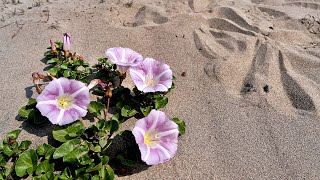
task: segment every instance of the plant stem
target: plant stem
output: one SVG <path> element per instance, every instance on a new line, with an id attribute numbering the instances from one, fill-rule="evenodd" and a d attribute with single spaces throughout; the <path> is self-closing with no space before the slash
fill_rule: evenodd
<path id="1" fill-rule="evenodd" d="M 105 121 L 107 121 L 107 117 L 110 103 L 110 98 L 108 98 L 107 101 L 107 105 L 105 115 Z"/>

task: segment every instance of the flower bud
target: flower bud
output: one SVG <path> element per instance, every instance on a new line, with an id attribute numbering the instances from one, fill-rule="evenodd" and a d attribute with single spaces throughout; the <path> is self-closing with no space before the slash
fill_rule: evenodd
<path id="1" fill-rule="evenodd" d="M 58 56 L 58 52 L 56 48 L 55 44 L 50 38 L 51 49 L 54 55 L 57 56 Z"/>
<path id="2" fill-rule="evenodd" d="M 66 51 L 70 51 L 71 47 L 71 38 L 69 33 L 64 33 L 63 42 L 63 50 Z"/>
<path id="3" fill-rule="evenodd" d="M 106 90 L 107 90 L 105 96 L 106 94 L 106 96 L 108 99 L 112 97 L 112 93 L 111 86 L 113 84 L 109 83 Z"/>

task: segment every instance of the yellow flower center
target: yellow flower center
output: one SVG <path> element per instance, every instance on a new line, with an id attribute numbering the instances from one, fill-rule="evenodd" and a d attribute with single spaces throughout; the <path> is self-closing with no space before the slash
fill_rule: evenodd
<path id="1" fill-rule="evenodd" d="M 59 107 L 64 109 L 70 107 L 68 106 L 72 105 L 73 102 L 71 98 L 66 96 L 61 96 L 63 97 L 58 98 L 58 105 Z"/>
<path id="2" fill-rule="evenodd" d="M 158 80 L 154 78 L 151 76 L 147 76 L 145 82 L 146 85 L 152 87 L 156 86 L 158 84 Z"/>
<path id="3" fill-rule="evenodd" d="M 144 136 L 144 142 L 147 146 L 151 147 L 157 144 L 158 144 L 159 138 L 156 137 L 156 132 L 146 132 Z"/>

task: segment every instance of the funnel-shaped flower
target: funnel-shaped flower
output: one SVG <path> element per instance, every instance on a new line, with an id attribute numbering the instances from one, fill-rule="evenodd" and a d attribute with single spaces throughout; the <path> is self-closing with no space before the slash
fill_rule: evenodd
<path id="1" fill-rule="evenodd" d="M 168 65 L 151 58 L 146 58 L 146 59 L 142 61 L 142 63 L 138 66 L 130 69 L 130 75 L 138 89 L 139 90 L 145 92 L 155 92 L 159 91 L 161 92 L 168 91 L 169 87 L 170 89 L 172 85 L 172 71 Z"/>
<path id="2" fill-rule="evenodd" d="M 63 50 L 66 51 L 70 51 L 71 49 L 71 38 L 69 33 L 64 33 L 63 36 L 64 34 L 63 41 Z"/>
<path id="3" fill-rule="evenodd" d="M 143 57 L 138 53 L 128 48 L 116 47 L 114 48 L 109 48 L 106 52 L 105 51 L 106 55 L 113 64 L 116 64 L 118 69 L 121 74 L 124 74 L 130 67 L 134 67 L 140 64 L 140 63 L 143 59 Z"/>
<path id="4" fill-rule="evenodd" d="M 40 95 L 36 98 L 37 102 L 36 106 L 43 116 L 46 116 L 50 121 L 53 124 L 63 125 L 71 123 L 75 121 L 81 117 L 84 117 L 87 113 L 87 109 L 90 102 L 89 95 L 89 88 L 83 83 L 79 81 L 74 80 L 70 80 L 66 78 L 58 78 L 60 79 L 55 79 L 48 84 Z"/>
<path id="5" fill-rule="evenodd" d="M 137 121 L 134 128 L 132 132 L 135 137 L 136 143 L 138 144 L 141 154 L 141 159 L 149 165 L 154 165 L 168 161 L 171 158 L 175 155 L 177 148 L 178 136 L 179 132 L 178 129 L 178 125 L 169 119 L 164 112 L 159 111 L 155 110 L 152 110 L 147 117 L 141 119 Z"/>

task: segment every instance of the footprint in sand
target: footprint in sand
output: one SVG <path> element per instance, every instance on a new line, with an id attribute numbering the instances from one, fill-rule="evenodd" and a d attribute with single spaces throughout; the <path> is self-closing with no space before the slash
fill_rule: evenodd
<path id="1" fill-rule="evenodd" d="M 258 6 L 254 8 L 259 14 L 255 16 L 262 18 L 254 21 L 246 18 L 245 13 L 228 7 L 217 7 L 213 9 L 211 18 L 207 18 L 207 24 L 194 32 L 195 43 L 197 47 L 204 56 L 211 60 L 204 69 L 207 75 L 212 78 L 217 78 L 218 81 L 223 84 L 229 93 L 239 98 L 243 98 L 247 100 L 258 107 L 265 106 L 271 107 L 281 112 L 288 114 L 320 114 L 320 77 L 319 73 L 320 63 L 320 48 L 304 48 L 304 45 L 308 45 L 318 39 L 306 29 L 302 23 L 297 19 L 290 18 L 286 13 L 267 7 Z M 320 8 L 313 3 L 291 2 L 286 4 L 301 6 L 311 8 Z M 266 18 L 266 16 L 272 16 L 272 18 Z"/>

